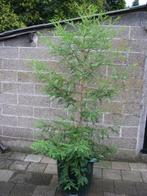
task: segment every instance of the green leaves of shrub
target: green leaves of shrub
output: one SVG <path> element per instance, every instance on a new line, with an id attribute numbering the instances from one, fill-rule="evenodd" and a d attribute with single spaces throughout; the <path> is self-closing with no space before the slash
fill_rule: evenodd
<path id="1" fill-rule="evenodd" d="M 24 27 L 25 26 L 24 24 L 15 13 L 13 9 L 11 7 L 9 3 L 4 0 L 1 0 L 0 5 L 0 32 L 3 31 L 11 29 L 15 29 L 20 27 Z"/>
<path id="2" fill-rule="evenodd" d="M 116 150 L 112 145 L 104 145 L 105 141 L 109 138 L 109 132 L 114 130 L 109 127 L 103 125 L 102 121 L 103 109 L 101 105 L 102 102 L 113 98 L 117 93 L 119 88 L 123 83 L 124 77 L 121 77 L 121 71 L 116 64 L 116 58 L 119 58 L 119 54 L 117 50 L 111 51 L 113 44 L 113 38 L 115 34 L 111 25 L 106 27 L 103 23 L 103 19 L 105 19 L 111 23 L 108 18 L 102 14 L 97 18 L 91 18 L 83 16 L 80 22 L 67 24 L 72 28 L 68 31 L 67 26 L 63 26 L 57 22 L 55 25 L 55 31 L 54 35 L 57 39 L 57 43 L 51 38 L 45 41 L 49 49 L 50 54 L 52 54 L 61 68 L 57 70 L 43 65 L 39 62 L 34 62 L 34 69 L 39 79 L 44 85 L 44 89 L 48 96 L 54 98 L 59 103 L 63 103 L 68 115 L 64 118 L 56 120 L 47 124 L 42 124 L 41 130 L 45 132 L 46 136 L 33 144 L 33 149 L 36 151 L 53 158 L 62 163 L 62 168 L 60 180 L 60 185 L 66 190 L 74 189 L 78 190 L 80 186 L 87 183 L 86 175 L 84 171 L 88 162 L 89 161 L 94 158 L 100 160 L 105 158 Z M 73 174 L 74 179 L 70 178 Z"/>

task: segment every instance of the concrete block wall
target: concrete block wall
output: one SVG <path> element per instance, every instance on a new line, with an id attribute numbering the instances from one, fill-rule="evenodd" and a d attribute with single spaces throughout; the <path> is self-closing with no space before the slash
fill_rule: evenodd
<path id="1" fill-rule="evenodd" d="M 56 114 L 66 115 L 66 112 L 62 106 L 53 101 L 46 95 L 44 93 L 42 89 L 42 85 L 35 77 L 35 75 L 30 65 L 32 63 L 32 59 L 36 59 L 46 63 L 53 68 L 62 69 L 58 64 L 58 60 L 51 56 L 46 46 L 42 45 L 39 38 L 37 45 L 33 45 L 30 41 L 29 36 L 25 35 L 0 42 L 0 140 L 11 146 L 19 146 L 19 148 L 25 148 L 30 145 L 32 141 L 36 138 L 36 134 L 40 131 L 34 127 L 38 119 L 44 119 L 51 120 L 55 119 Z M 110 102 L 105 103 L 106 112 L 104 112 L 101 120 L 101 124 L 106 126 L 113 125 L 118 119 L 119 125 L 119 130 L 117 134 L 116 133 L 111 135 L 111 140 L 107 141 L 108 142 L 116 144 L 124 156 L 132 156 L 132 153 L 136 154 L 142 148 L 145 122 L 146 111 L 145 108 L 145 98 L 147 95 L 144 95 L 147 83 L 144 82 L 145 59 L 147 52 L 147 33 L 142 26 L 131 26 L 117 25 L 113 28 L 118 32 L 119 32 L 114 40 L 114 47 L 123 43 L 127 43 L 129 51 L 124 48 L 121 52 L 125 55 L 125 61 L 120 63 L 118 58 L 118 66 L 126 66 L 129 64 L 137 64 L 135 71 L 134 71 L 126 84 L 123 92 L 116 97 Z M 44 36 L 48 36 L 46 33 Z"/>

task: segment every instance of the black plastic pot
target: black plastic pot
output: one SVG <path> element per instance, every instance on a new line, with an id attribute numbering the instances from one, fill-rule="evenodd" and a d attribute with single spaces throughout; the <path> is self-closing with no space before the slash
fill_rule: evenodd
<path id="1" fill-rule="evenodd" d="M 60 187 L 60 190 L 65 194 L 71 196 L 86 196 L 88 194 L 91 184 L 93 173 L 93 165 L 95 161 L 96 163 L 96 159 L 91 159 L 93 160 L 88 161 L 86 166 L 85 167 L 86 171 L 85 169 L 85 176 L 86 176 L 88 180 L 88 184 L 85 185 L 81 187 L 80 188 L 78 191 L 74 189 L 71 190 L 66 192 L 62 189 L 64 189 L 64 187 Z M 62 170 L 64 162 L 63 160 L 62 162 L 60 161 L 57 162 L 58 174 L 58 180 L 60 183 L 60 178 L 62 174 Z M 69 173 L 70 178 L 74 180 L 75 180 L 74 176 Z"/>

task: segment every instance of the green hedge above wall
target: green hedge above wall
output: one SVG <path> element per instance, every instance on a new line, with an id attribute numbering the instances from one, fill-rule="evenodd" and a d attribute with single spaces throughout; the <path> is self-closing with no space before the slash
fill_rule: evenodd
<path id="1" fill-rule="evenodd" d="M 125 7 L 125 0 L 72 0 L 0 0 L 0 32 L 11 29 L 14 29 L 19 28 L 23 26 L 29 26 L 38 24 L 51 22 L 54 19 L 58 20 L 61 19 L 61 20 L 67 18 L 65 19 L 76 17 L 78 16 L 77 8 L 75 5 L 75 3 L 80 6 L 84 6 L 89 7 L 87 6 L 92 5 L 96 6 L 98 12 L 102 10 L 107 10 L 121 9 Z"/>

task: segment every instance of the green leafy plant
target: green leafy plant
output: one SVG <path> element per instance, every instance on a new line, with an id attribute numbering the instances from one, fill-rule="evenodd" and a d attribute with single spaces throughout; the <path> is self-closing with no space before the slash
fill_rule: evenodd
<path id="1" fill-rule="evenodd" d="M 68 23 L 68 28 L 70 25 L 70 30 L 68 30 L 66 25 L 64 26 L 54 22 L 55 28 L 54 36 L 59 40 L 55 43 L 52 38 L 45 40 L 51 54 L 58 59 L 60 70 L 64 67 L 64 72 L 49 68 L 47 65 L 34 61 L 34 69 L 39 79 L 44 85 L 44 89 L 47 94 L 65 107 L 67 112 L 67 116 L 59 116 L 54 122 L 40 122 L 39 127 L 42 131 L 42 138 L 33 143 L 33 149 L 37 152 L 51 157 L 61 163 L 62 169 L 60 177 L 60 186 L 65 190 L 69 190 L 73 189 L 78 190 L 83 185 L 87 184 L 87 178 L 85 174 L 86 163 L 95 157 L 98 161 L 103 159 L 112 154 L 115 150 L 115 146 L 105 145 L 105 139 L 109 138 L 109 134 L 111 131 L 115 131 L 113 127 L 106 127 L 101 122 L 103 111 L 103 102 L 112 99 L 122 87 L 125 79 L 122 69 L 118 69 L 117 60 L 121 61 L 121 57 L 120 52 L 113 48 L 113 39 L 115 35 L 114 31 L 111 25 L 111 20 L 102 14 L 97 18 L 88 16 L 95 13 L 95 8 L 89 7 L 84 14 L 85 16 L 81 15 L 81 22 Z M 109 25 L 102 25 L 106 20 Z M 70 178 L 72 174 L 75 178 Z"/>
<path id="2" fill-rule="evenodd" d="M 88 7 L 86 6 L 92 5 L 96 6 L 96 10 L 98 14 L 101 10 L 108 10 L 106 11 L 121 9 L 125 8 L 125 0 L 71 0 L 19 0 L 0 0 L 0 11 L 1 11 L 0 15 L 1 19 L 0 20 L 0 24 L 1 28 L 0 31 L 4 31 L 6 30 L 20 28 L 25 25 L 25 26 L 29 26 L 38 24 L 51 22 L 54 19 L 62 20 L 79 16 L 75 3 L 79 5 L 79 6 L 83 6 Z"/>
<path id="3" fill-rule="evenodd" d="M 126 5 L 126 1 L 124 0 L 106 0 L 105 5 L 105 9 L 109 11 L 114 10 L 124 9 Z"/>
<path id="4" fill-rule="evenodd" d="M 104 0 L 74 0 L 76 1 L 68 0 L 22 0 L 8 0 L 8 1 L 11 5 L 11 6 L 15 13 L 19 16 L 20 20 L 24 22 L 27 26 L 30 25 L 43 23 L 47 23 L 53 19 L 63 19 L 67 18 L 76 17 L 78 16 L 77 10 L 74 5 L 76 3 L 80 6 L 85 4 L 88 5 L 92 4 L 96 6 L 97 6 L 97 11 L 103 10 Z"/>
<path id="5" fill-rule="evenodd" d="M 132 2 L 132 6 L 139 6 L 139 0 L 135 0 Z"/>
<path id="6" fill-rule="evenodd" d="M 14 29 L 21 27 L 22 27 L 26 26 L 22 23 L 24 22 L 21 22 L 19 18 L 14 12 L 9 3 L 4 0 L 1 0 L 0 5 L 0 32 L 5 30 Z"/>

